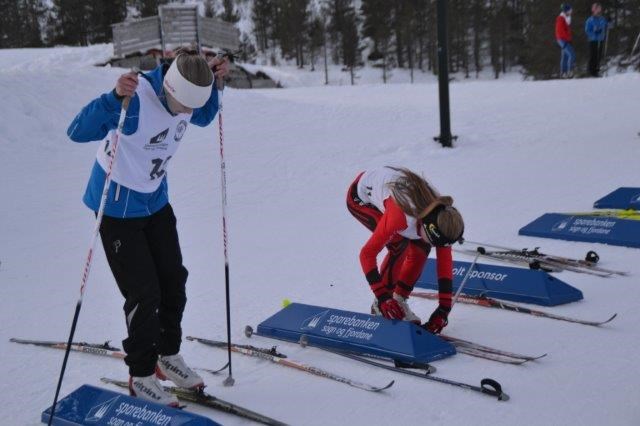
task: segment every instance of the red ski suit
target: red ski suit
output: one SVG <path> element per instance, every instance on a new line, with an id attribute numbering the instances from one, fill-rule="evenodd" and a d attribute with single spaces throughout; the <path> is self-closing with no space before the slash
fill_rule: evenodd
<path id="1" fill-rule="evenodd" d="M 365 203 L 358 194 L 358 184 L 364 172 L 359 174 L 350 187 L 347 196 L 347 207 L 352 215 L 373 233 L 360 251 L 360 263 L 372 291 L 380 301 L 390 298 L 393 292 L 408 298 L 424 268 L 431 246 L 419 237 L 419 221 L 411 220 L 411 224 L 417 228 L 411 231 L 408 218 L 391 196 L 384 198 L 384 213 L 373 204 Z M 451 308 L 453 265 L 451 247 L 436 247 L 437 271 L 440 304 Z M 379 269 L 377 263 L 377 256 L 386 247 L 388 251 Z M 413 234 L 417 238 L 409 238 L 400 234 Z"/>

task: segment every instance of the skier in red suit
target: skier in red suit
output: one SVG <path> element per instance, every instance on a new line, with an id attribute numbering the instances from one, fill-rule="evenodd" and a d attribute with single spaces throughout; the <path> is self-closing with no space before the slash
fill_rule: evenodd
<path id="1" fill-rule="evenodd" d="M 441 196 L 425 179 L 405 168 L 384 167 L 360 173 L 350 187 L 347 196 L 347 207 L 351 214 L 373 233 L 360 252 L 361 266 L 375 298 L 371 308 L 372 313 L 391 319 L 400 319 L 420 324 L 421 320 L 410 308 L 407 301 L 417 280 L 421 274 L 432 246 L 436 248 L 438 282 L 439 286 L 439 305 L 424 325 L 430 332 L 439 333 L 447 325 L 452 299 L 452 284 L 453 266 L 451 245 L 462 238 L 464 223 L 458 210 L 452 206 L 454 200 L 448 196 Z M 379 268 L 377 262 L 377 255 L 386 247 L 387 253 Z"/>

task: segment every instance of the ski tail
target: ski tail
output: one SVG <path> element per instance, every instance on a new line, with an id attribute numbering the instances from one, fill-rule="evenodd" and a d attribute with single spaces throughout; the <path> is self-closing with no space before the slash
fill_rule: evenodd
<path id="1" fill-rule="evenodd" d="M 165 390 L 177 396 L 178 399 L 184 402 L 189 402 L 231 414 L 266 425 L 273 426 L 287 426 L 282 422 L 232 403 L 220 399 L 203 391 L 193 391 L 176 387 L 164 386 Z M 128 388 L 128 382 L 125 381 L 102 377 L 101 380 L 104 383 L 113 385 L 122 388 Z"/>

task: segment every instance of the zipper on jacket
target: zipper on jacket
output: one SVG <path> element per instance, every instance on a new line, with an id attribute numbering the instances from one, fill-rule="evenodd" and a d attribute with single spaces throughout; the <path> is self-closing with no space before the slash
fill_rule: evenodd
<path id="1" fill-rule="evenodd" d="M 119 200 L 120 190 L 120 184 L 117 184 L 114 198 L 114 202 L 117 202 Z"/>

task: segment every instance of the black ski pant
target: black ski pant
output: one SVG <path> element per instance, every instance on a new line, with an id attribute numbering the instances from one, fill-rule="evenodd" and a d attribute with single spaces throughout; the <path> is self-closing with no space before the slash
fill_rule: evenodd
<path id="1" fill-rule="evenodd" d="M 594 77 L 598 77 L 600 70 L 600 62 L 602 55 L 603 46 L 603 42 L 591 41 L 590 44 L 590 51 L 589 70 L 589 74 Z"/>
<path id="2" fill-rule="evenodd" d="M 181 322 L 186 300 L 185 285 L 188 273 L 182 262 L 182 257 L 176 227 L 176 219 L 171 207 L 168 203 L 164 208 L 149 217 L 122 219 L 104 216 L 101 225 L 100 232 L 106 257 L 120 291 L 125 298 L 124 309 L 128 333 L 128 337 L 122 343 L 126 355 L 125 360 L 131 376 L 147 376 L 154 373 L 158 355 L 172 355 L 179 352 L 181 341 Z"/>

